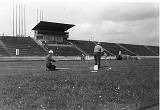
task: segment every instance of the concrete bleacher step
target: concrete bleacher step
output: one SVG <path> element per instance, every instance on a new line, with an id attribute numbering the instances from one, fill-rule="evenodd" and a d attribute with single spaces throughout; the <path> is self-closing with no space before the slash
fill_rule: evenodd
<path id="1" fill-rule="evenodd" d="M 3 47 L 0 43 L 0 55 L 5 55 L 3 56 L 11 55 L 15 55 L 16 51 L 16 49 L 20 49 L 20 55 L 33 56 L 43 56 L 47 54 L 48 53 L 48 49 L 45 49 L 41 46 L 36 43 L 32 38 L 28 37 L 19 37 L 5 36 L 1 36 L 0 38 L 1 38 L 0 40 L 3 45 Z M 134 56 L 132 55 L 149 56 L 158 56 L 159 54 L 159 47 L 157 46 L 147 46 L 147 49 L 145 46 L 139 45 L 123 44 L 119 44 L 122 46 L 119 46 L 115 43 L 108 43 L 104 42 L 103 44 L 102 42 L 103 49 L 104 47 L 107 51 L 109 56 L 111 52 L 112 53 L 115 55 L 117 55 L 120 49 L 122 52 L 122 54 L 129 55 Z M 68 40 L 66 43 L 67 47 L 63 44 L 61 44 L 53 46 L 49 46 L 49 49 L 51 49 L 59 55 L 65 56 L 68 55 L 74 56 L 79 55 L 81 55 L 81 53 L 84 53 L 88 55 L 93 55 L 93 51 L 95 44 L 95 43 L 91 41 L 75 40 Z M 76 48 L 77 47 L 79 48 Z"/>
<path id="2" fill-rule="evenodd" d="M 16 49 L 19 49 L 21 55 L 32 56 L 36 55 L 43 56 L 47 54 L 47 52 L 42 49 L 43 48 L 39 46 L 32 38 L 26 37 L 10 37 L 6 36 L 8 37 L 4 37 L 1 39 L 4 44 L 5 44 L 8 49 L 8 51 L 12 54 L 10 55 L 15 55 L 16 51 Z"/>
<path id="3" fill-rule="evenodd" d="M 53 50 L 54 54 L 54 55 L 61 56 L 79 56 L 83 53 L 82 52 L 78 50 L 73 46 L 48 46 L 46 47 L 50 50 Z"/>
<path id="4" fill-rule="evenodd" d="M 10 56 L 10 54 L 7 48 L 4 43 L 0 40 L 0 49 L 1 47 L 0 54 L 2 56 Z"/>
<path id="5" fill-rule="evenodd" d="M 70 40 L 68 41 L 75 45 L 82 50 L 87 54 L 89 55 L 93 55 L 93 51 L 95 44 L 91 41 L 75 40 Z"/>
<path id="6" fill-rule="evenodd" d="M 144 45 L 137 45 L 125 44 L 121 44 L 122 46 L 135 53 L 136 53 L 137 56 L 155 56 L 155 54 L 150 51 L 146 48 L 145 49 Z"/>
<path id="7" fill-rule="evenodd" d="M 153 50 L 151 51 L 157 55 L 159 55 L 159 46 L 145 46 L 148 48 L 151 50 Z"/>
<path id="8" fill-rule="evenodd" d="M 10 56 L 8 54 L 3 47 L 0 47 L 0 56 Z"/>

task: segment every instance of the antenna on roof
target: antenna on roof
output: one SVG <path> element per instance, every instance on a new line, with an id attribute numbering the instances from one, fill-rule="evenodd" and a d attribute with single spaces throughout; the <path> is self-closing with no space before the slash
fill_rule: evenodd
<path id="1" fill-rule="evenodd" d="M 43 10 L 41 10 L 41 21 L 43 21 Z"/>
<path id="2" fill-rule="evenodd" d="M 38 23 L 38 8 L 37 10 L 37 25 Z"/>
<path id="3" fill-rule="evenodd" d="M 38 22 L 43 21 L 43 10 L 39 9 L 37 9 L 37 25 L 38 23 Z"/>
<path id="4" fill-rule="evenodd" d="M 39 16 L 41 22 L 43 19 L 43 12 L 40 8 L 39 12 L 40 10 L 40 15 Z"/>
<path id="5" fill-rule="evenodd" d="M 41 21 L 41 10 L 39 10 L 40 12 L 39 16 L 40 20 L 38 21 Z"/>

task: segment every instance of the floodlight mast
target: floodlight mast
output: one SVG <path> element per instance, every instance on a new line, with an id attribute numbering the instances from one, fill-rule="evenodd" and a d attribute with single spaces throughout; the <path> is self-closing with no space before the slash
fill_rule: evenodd
<path id="1" fill-rule="evenodd" d="M 19 5 L 19 37 L 21 33 L 20 26 L 21 26 L 20 23 L 21 24 L 20 20 L 21 18 L 20 14 L 21 16 L 20 9 L 20 3 Z"/>
<path id="2" fill-rule="evenodd" d="M 15 22 L 16 27 L 15 25 L 16 31 L 16 35 L 17 37 L 17 3 L 16 6 L 16 24 Z"/>
<path id="3" fill-rule="evenodd" d="M 21 37 L 23 37 L 23 5 L 21 3 Z"/>
<path id="4" fill-rule="evenodd" d="M 13 4 L 12 9 L 12 33 L 13 37 L 16 36 L 22 37 L 26 36 L 26 5 L 18 3 L 18 4 L 14 2 L 14 0 L 13 1 L 13 2 L 12 6 Z"/>
<path id="5" fill-rule="evenodd" d="M 26 36 L 26 6 L 24 4 L 24 36 Z"/>
<path id="6" fill-rule="evenodd" d="M 13 38 L 14 36 L 14 0 L 13 2 Z"/>

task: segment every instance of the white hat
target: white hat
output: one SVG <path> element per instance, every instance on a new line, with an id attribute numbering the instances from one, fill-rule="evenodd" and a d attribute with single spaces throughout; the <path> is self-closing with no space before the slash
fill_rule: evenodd
<path id="1" fill-rule="evenodd" d="M 48 52 L 53 54 L 53 51 L 52 50 L 48 50 L 50 51 Z"/>
<path id="2" fill-rule="evenodd" d="M 101 44 L 99 41 L 97 44 Z"/>

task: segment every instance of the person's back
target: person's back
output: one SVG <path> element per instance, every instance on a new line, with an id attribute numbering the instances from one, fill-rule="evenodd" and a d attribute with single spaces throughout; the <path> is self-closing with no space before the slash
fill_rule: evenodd
<path id="1" fill-rule="evenodd" d="M 103 52 L 103 50 L 102 46 L 98 45 L 97 44 L 94 48 L 94 52 Z"/>
<path id="2" fill-rule="evenodd" d="M 96 46 L 94 48 L 94 53 L 95 65 L 98 65 L 98 68 L 100 68 L 101 57 L 103 53 L 103 49 L 101 45 L 100 46 L 100 42 L 98 42 Z"/>

